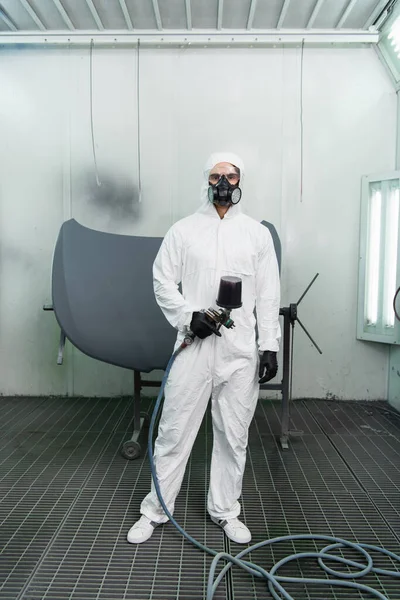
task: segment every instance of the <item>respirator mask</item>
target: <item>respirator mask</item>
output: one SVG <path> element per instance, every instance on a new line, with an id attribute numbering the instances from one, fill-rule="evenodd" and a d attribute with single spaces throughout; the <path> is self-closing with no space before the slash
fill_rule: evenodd
<path id="1" fill-rule="evenodd" d="M 239 183 L 233 184 L 229 182 L 228 178 L 224 175 L 219 176 L 214 174 L 215 175 L 210 175 L 208 193 L 208 198 L 211 203 L 221 206 L 227 206 L 231 204 L 235 205 L 240 201 L 242 193 L 240 188 L 238 187 Z M 213 182 L 212 177 L 216 178 L 216 183 Z"/>

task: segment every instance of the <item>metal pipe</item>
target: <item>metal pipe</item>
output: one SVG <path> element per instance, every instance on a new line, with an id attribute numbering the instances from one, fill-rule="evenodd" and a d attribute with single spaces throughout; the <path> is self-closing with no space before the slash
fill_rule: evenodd
<path id="1" fill-rule="evenodd" d="M 299 45 L 304 40 L 308 45 L 357 44 L 376 44 L 379 40 L 379 33 L 359 30 L 293 30 L 287 29 L 279 31 L 273 30 L 249 31 L 243 30 L 233 30 L 228 33 L 226 31 L 204 30 L 189 31 L 184 33 L 180 30 L 165 30 L 161 32 L 156 30 L 136 30 L 132 32 L 124 30 L 107 30 L 94 33 L 86 30 L 78 30 L 68 33 L 58 31 L 36 32 L 0 32 L 0 44 L 46 44 L 70 45 L 74 44 L 87 45 L 93 40 L 97 46 L 118 44 L 136 46 L 139 39 L 142 46 L 146 44 L 156 46 L 170 47 L 172 45 L 182 45 L 187 44 L 194 45 L 251 46 L 266 46 L 284 44 Z"/>

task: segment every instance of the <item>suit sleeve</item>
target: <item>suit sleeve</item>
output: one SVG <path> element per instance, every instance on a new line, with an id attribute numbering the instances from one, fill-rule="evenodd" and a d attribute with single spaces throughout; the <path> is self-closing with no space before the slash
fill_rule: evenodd
<path id="1" fill-rule="evenodd" d="M 182 278 L 182 262 L 183 244 L 180 232 L 173 226 L 167 233 L 162 243 L 153 265 L 153 285 L 156 300 L 166 318 L 172 326 L 180 331 L 184 331 L 190 324 L 192 317 L 192 310 L 179 291 L 178 286 Z"/>

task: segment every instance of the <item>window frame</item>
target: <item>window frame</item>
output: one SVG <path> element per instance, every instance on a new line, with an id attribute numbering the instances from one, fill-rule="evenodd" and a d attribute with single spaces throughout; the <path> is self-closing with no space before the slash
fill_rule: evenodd
<path id="1" fill-rule="evenodd" d="M 385 218 L 381 218 L 380 253 L 379 270 L 379 291 L 378 324 L 367 324 L 366 319 L 367 274 L 368 260 L 369 221 L 370 193 L 371 185 L 375 183 L 380 184 L 383 189 L 387 188 L 389 181 L 397 180 L 400 196 L 400 170 L 380 174 L 363 176 L 361 184 L 361 197 L 359 253 L 358 297 L 357 318 L 357 340 L 370 341 L 389 344 L 400 344 L 400 322 L 395 317 L 393 328 L 384 330 L 384 326 L 382 322 L 383 311 L 382 307 L 384 290 L 383 285 L 385 257 L 384 247 L 387 218 L 387 207 L 383 199 L 381 214 Z M 395 290 L 400 286 L 400 211 L 399 209 L 397 244 L 397 257 Z"/>

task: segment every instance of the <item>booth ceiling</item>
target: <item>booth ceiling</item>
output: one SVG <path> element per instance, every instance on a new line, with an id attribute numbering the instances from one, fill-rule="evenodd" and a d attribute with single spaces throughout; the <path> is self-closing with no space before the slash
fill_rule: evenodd
<path id="1" fill-rule="evenodd" d="M 233 31 L 237 32 L 301 30 L 311 33 L 316 30 L 334 33 L 371 33 L 371 28 L 393 1 L 383 0 L 0 0 L 0 32 L 17 34 L 53 32 L 72 34 L 87 31 L 104 32 L 171 31 L 188 34 L 204 31 L 213 32 Z"/>

